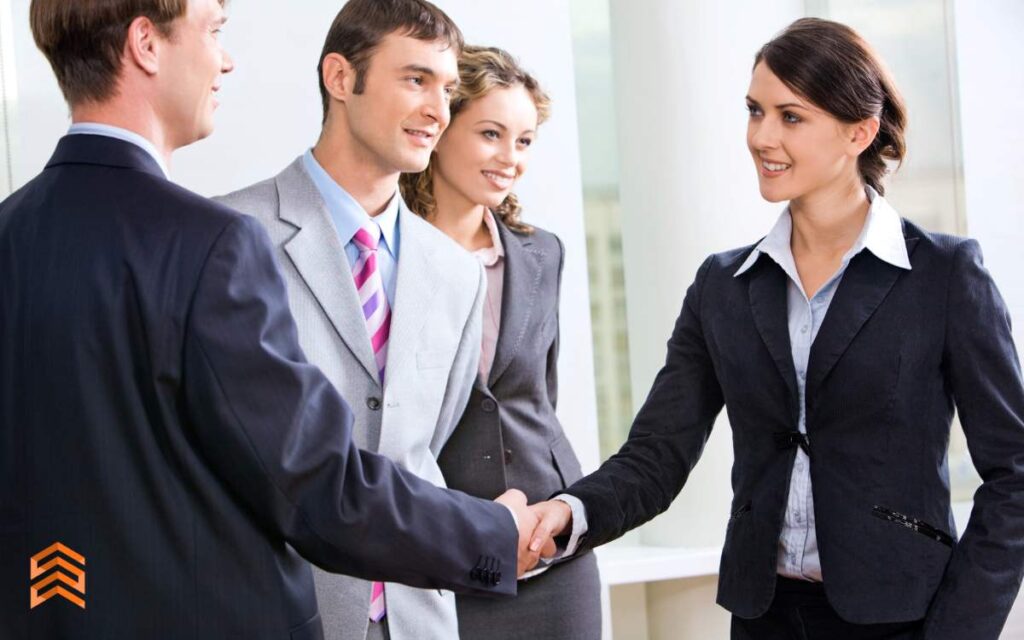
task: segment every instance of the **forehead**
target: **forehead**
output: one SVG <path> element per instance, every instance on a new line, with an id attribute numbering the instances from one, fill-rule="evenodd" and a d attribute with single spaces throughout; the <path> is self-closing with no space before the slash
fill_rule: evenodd
<path id="1" fill-rule="evenodd" d="M 794 92 L 774 74 L 770 68 L 762 61 L 756 65 L 753 71 L 750 84 L 749 94 L 753 99 L 770 98 L 773 102 L 792 102 L 802 104 L 807 102 Z"/>
<path id="2" fill-rule="evenodd" d="M 528 91 L 520 83 L 511 87 L 502 87 L 493 89 L 481 97 L 469 102 L 459 115 L 459 119 L 463 120 L 471 124 L 483 119 L 493 120 L 501 123 L 513 129 L 528 130 L 536 128 L 538 116 L 536 106 Z"/>
<path id="3" fill-rule="evenodd" d="M 457 51 L 444 40 L 422 40 L 395 33 L 385 35 L 375 49 L 370 60 L 370 67 L 389 70 L 397 70 L 409 66 L 427 67 L 446 82 L 455 82 L 458 78 Z"/>
<path id="4" fill-rule="evenodd" d="M 209 22 L 216 21 L 222 19 L 225 14 L 222 0 L 188 0 L 185 16 L 188 21 Z"/>

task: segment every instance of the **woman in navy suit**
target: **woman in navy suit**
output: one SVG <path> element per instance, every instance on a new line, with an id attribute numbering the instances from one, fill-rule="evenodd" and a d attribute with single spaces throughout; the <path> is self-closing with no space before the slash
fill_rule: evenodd
<path id="1" fill-rule="evenodd" d="M 584 550 L 608 541 L 664 511 L 684 484 L 723 405 L 727 409 L 734 440 L 733 505 L 722 556 L 718 602 L 733 613 L 733 639 L 918 638 L 996 640 L 1019 588 L 1024 554 L 1024 388 L 1006 310 L 974 241 L 927 232 L 902 219 L 883 197 L 887 162 L 899 163 L 905 154 L 906 109 L 893 81 L 872 49 L 848 26 L 816 19 L 801 19 L 761 48 L 756 57 L 746 102 L 749 113 L 747 141 L 764 199 L 789 203 L 769 233 L 757 244 L 708 257 L 688 291 L 669 343 L 666 361 L 621 450 L 594 473 L 565 491 L 583 503 L 574 509 L 558 499 L 538 506 L 545 530 L 585 530 Z M 958 542 L 950 506 L 947 452 L 954 407 L 960 415 L 974 463 L 983 479 L 969 524 Z"/>
<path id="2" fill-rule="evenodd" d="M 466 46 L 459 59 L 460 84 L 451 102 L 452 120 L 424 173 L 402 176 L 403 195 L 412 210 L 420 214 L 480 259 L 489 281 L 484 309 L 482 351 L 479 375 L 462 418 L 438 458 L 448 486 L 479 497 L 494 498 L 509 488 L 521 489 L 531 501 L 543 500 L 582 477 L 580 465 L 556 416 L 559 294 L 564 251 L 557 236 L 520 221 L 521 208 L 511 188 L 526 169 L 530 148 L 549 109 L 549 100 L 534 78 L 523 70 L 507 52 L 494 48 Z M 536 569 L 519 583 L 517 599 L 504 601 L 458 596 L 457 605 L 461 638 L 592 640 L 600 637 L 600 588 L 595 556 L 587 553 L 568 561 Z"/>

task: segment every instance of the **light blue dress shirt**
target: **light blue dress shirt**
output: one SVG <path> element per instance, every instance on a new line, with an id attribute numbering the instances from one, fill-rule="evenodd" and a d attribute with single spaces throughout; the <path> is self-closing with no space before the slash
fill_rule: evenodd
<path id="1" fill-rule="evenodd" d="M 169 172 L 163 158 L 153 143 L 141 135 L 123 128 L 105 124 L 86 122 L 73 123 L 68 131 L 68 135 L 84 134 L 97 135 L 118 139 L 136 145 L 148 153 L 156 162 L 163 173 L 165 178 L 169 178 Z"/>
<path id="2" fill-rule="evenodd" d="M 733 276 L 737 277 L 745 273 L 763 253 L 776 262 L 788 276 L 787 295 L 788 328 L 799 395 L 799 432 L 806 434 L 806 375 L 811 348 L 851 259 L 865 249 L 880 259 L 899 268 L 910 270 L 900 215 L 869 186 L 867 192 L 871 205 L 859 237 L 843 258 L 837 271 L 811 298 L 807 297 L 798 274 L 791 250 L 792 220 L 788 206 L 770 232 L 755 248 Z M 815 530 L 815 521 L 809 457 L 802 448 L 798 448 L 791 476 L 789 495 L 779 542 L 777 573 L 785 577 L 822 582 L 822 575 Z"/>
<path id="3" fill-rule="evenodd" d="M 328 175 L 309 149 L 303 156 L 303 167 L 320 193 L 337 232 L 339 240 L 345 251 L 350 267 L 354 267 L 360 252 L 352 240 L 358 229 L 368 222 L 376 224 L 381 232 L 381 240 L 378 246 L 377 264 L 389 304 L 394 310 L 400 240 L 398 217 L 403 207 L 402 199 L 396 192 L 381 214 L 371 218 L 356 200 Z"/>

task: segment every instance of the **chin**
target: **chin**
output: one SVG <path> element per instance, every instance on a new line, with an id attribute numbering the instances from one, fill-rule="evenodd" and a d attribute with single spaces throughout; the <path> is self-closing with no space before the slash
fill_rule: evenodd
<path id="1" fill-rule="evenodd" d="M 426 169 L 430 160 L 430 153 L 421 154 L 417 153 L 409 153 L 404 155 L 396 165 L 401 173 L 420 173 Z"/>
<path id="2" fill-rule="evenodd" d="M 761 187 L 760 189 L 760 193 L 763 199 L 772 203 L 777 203 L 789 200 L 790 198 L 785 194 L 777 190 Z"/>

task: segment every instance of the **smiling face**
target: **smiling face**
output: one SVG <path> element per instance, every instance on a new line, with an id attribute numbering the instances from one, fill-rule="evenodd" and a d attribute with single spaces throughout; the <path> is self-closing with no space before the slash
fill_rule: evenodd
<path id="1" fill-rule="evenodd" d="M 438 145 L 434 162 L 434 193 L 447 192 L 457 195 L 469 203 L 494 209 L 504 201 L 525 169 L 538 124 L 538 111 L 532 97 L 522 85 L 495 89 L 465 105 L 456 117 Z"/>
<path id="2" fill-rule="evenodd" d="M 420 40 L 392 33 L 386 36 L 375 49 L 365 73 L 365 84 L 361 93 L 354 93 L 355 74 L 350 72 L 345 82 L 348 90 L 338 116 L 344 118 L 352 149 L 363 161 L 371 164 L 386 174 L 423 171 L 429 161 L 430 155 L 450 120 L 449 100 L 458 80 L 456 52 L 445 42 Z"/>
<path id="3" fill-rule="evenodd" d="M 762 61 L 754 69 L 747 98 L 749 117 L 747 143 L 757 171 L 761 196 L 771 202 L 792 201 L 825 191 L 836 185 L 860 179 L 857 166 L 857 158 L 866 145 L 864 138 L 870 128 L 863 123 L 849 124 L 843 123 L 792 91 Z"/>
<path id="4" fill-rule="evenodd" d="M 219 90 L 221 75 L 233 70 L 233 62 L 218 40 L 220 30 L 226 20 L 221 4 L 216 0 L 190 0 L 185 15 L 172 22 L 170 36 L 161 39 L 158 95 L 155 101 L 158 113 L 167 133 L 167 142 L 172 149 L 184 146 L 210 135 L 214 125 L 214 112 L 218 105 L 214 93 Z"/>

